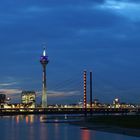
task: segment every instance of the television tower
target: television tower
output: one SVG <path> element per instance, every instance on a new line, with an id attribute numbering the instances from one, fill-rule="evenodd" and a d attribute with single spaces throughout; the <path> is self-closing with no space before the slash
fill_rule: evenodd
<path id="1" fill-rule="evenodd" d="M 42 64 L 43 70 L 43 76 L 42 87 L 43 85 L 42 90 L 42 108 L 46 108 L 47 106 L 47 92 L 46 79 L 46 66 L 48 63 L 49 62 L 48 57 L 46 54 L 46 50 L 44 47 L 43 53 L 40 59 L 40 63 Z"/>

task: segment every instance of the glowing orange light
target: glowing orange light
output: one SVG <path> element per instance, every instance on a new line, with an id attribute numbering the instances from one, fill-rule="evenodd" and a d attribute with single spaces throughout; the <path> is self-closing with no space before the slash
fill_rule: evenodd
<path id="1" fill-rule="evenodd" d="M 84 140 L 90 140 L 90 132 L 87 128 L 87 130 L 82 130 L 81 138 L 82 137 L 81 139 Z"/>
<path id="2" fill-rule="evenodd" d="M 16 122 L 18 125 L 19 121 L 19 116 L 16 116 Z"/>
<path id="3" fill-rule="evenodd" d="M 30 123 L 29 122 L 29 119 L 27 115 L 25 119 L 26 119 L 26 124 Z"/>

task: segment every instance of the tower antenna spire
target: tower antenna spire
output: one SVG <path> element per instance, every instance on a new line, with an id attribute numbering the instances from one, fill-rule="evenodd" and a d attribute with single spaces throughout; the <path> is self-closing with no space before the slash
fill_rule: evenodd
<path id="1" fill-rule="evenodd" d="M 44 46 L 43 55 L 44 56 L 46 56 L 46 48 Z"/>
<path id="2" fill-rule="evenodd" d="M 44 43 L 42 44 L 43 48 L 43 56 L 46 56 L 46 43 Z"/>

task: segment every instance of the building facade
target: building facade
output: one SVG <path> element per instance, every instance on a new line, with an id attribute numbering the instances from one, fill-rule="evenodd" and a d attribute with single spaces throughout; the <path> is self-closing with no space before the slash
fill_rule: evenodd
<path id="1" fill-rule="evenodd" d="M 36 95 L 35 91 L 22 91 L 21 96 L 21 103 L 27 105 L 32 106 L 30 107 L 35 107 L 36 101 Z"/>

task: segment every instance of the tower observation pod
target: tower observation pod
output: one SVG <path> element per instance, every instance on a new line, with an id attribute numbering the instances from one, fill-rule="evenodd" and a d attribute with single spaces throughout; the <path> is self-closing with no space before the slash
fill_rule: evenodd
<path id="1" fill-rule="evenodd" d="M 47 92 L 46 79 L 46 67 L 48 63 L 49 62 L 48 57 L 46 54 L 46 50 L 44 47 L 43 53 L 40 59 L 40 62 L 43 68 L 43 74 L 42 87 L 42 105 L 41 103 L 42 107 L 42 108 L 46 108 L 47 106 Z"/>

